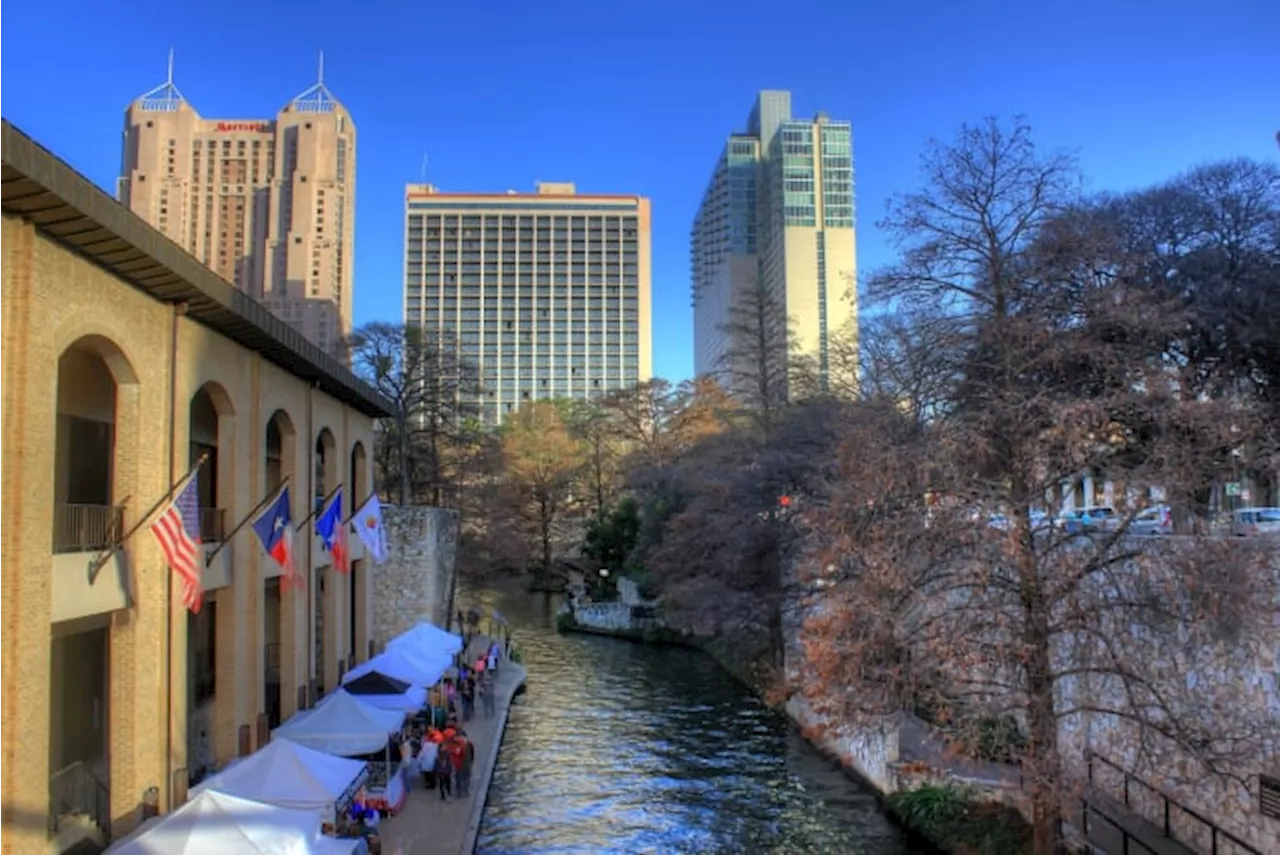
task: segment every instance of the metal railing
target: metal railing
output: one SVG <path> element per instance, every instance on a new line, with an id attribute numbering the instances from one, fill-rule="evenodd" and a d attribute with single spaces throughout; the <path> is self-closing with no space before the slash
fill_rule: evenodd
<path id="1" fill-rule="evenodd" d="M 49 835 L 57 835 L 59 822 L 64 817 L 79 815 L 88 817 L 109 840 L 111 827 L 110 806 L 110 792 L 107 786 L 95 776 L 84 762 L 77 762 L 65 767 L 52 775 L 49 780 Z"/>
<path id="2" fill-rule="evenodd" d="M 1160 799 L 1163 814 L 1161 827 L 1164 837 L 1190 847 L 1194 842 L 1179 839 L 1175 833 L 1174 818 L 1183 815 L 1207 832 L 1210 849 L 1209 855 L 1224 855 L 1223 844 L 1228 843 L 1234 846 L 1234 850 L 1249 855 L 1262 855 L 1261 851 L 1221 827 L 1201 814 L 1171 798 L 1158 788 L 1114 762 L 1095 752 L 1090 752 L 1086 754 L 1088 773 L 1088 783 L 1095 787 L 1094 761 L 1122 775 L 1122 800 L 1126 808 L 1133 809 L 1131 798 L 1131 788 L 1136 786 Z M 1128 832 L 1123 829 L 1125 853 L 1130 852 L 1129 845 L 1130 838 L 1147 852 L 1153 851 L 1139 842 Z M 1085 812 L 1086 822 L 1090 809 L 1102 816 L 1096 806 L 1090 806 L 1085 798 Z M 1134 810 L 1135 814 L 1149 821 L 1140 811 Z M 1107 818 L 1111 825 L 1120 828 L 1113 820 Z"/>
<path id="3" fill-rule="evenodd" d="M 53 553 L 58 554 L 101 551 L 112 545 L 123 530 L 124 507 L 77 504 L 64 504 L 55 506 L 53 541 Z"/>
<path id="4" fill-rule="evenodd" d="M 224 539 L 226 531 L 226 511 L 220 508 L 202 507 L 199 510 L 199 530 L 202 543 L 211 544 L 221 543 Z"/>

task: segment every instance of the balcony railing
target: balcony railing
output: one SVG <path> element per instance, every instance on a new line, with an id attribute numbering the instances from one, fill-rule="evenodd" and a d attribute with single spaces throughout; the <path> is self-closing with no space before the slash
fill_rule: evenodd
<path id="1" fill-rule="evenodd" d="M 59 821 L 65 817 L 84 816 L 91 820 L 106 837 L 110 835 L 110 793 L 107 785 L 97 778 L 84 762 L 76 762 L 53 774 L 49 780 L 49 832 L 51 836 L 57 834 Z"/>
<path id="2" fill-rule="evenodd" d="M 226 509 L 207 507 L 200 507 L 199 512 L 199 529 L 202 543 L 211 544 L 221 543 L 225 539 L 226 529 Z"/>
<path id="3" fill-rule="evenodd" d="M 77 504 L 65 504 L 55 506 L 53 544 L 53 553 L 58 554 L 100 551 L 111 545 L 123 530 L 124 507 Z"/>

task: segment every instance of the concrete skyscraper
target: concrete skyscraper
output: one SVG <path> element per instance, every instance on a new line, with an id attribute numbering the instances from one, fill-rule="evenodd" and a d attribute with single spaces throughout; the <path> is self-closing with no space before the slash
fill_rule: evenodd
<path id="1" fill-rule="evenodd" d="M 171 61 L 168 81 L 133 101 L 126 110 L 122 169 L 117 195 L 123 204 L 238 288 L 257 299 L 324 351 L 338 356 L 352 323 L 356 129 L 348 112 L 323 83 L 323 61 L 317 83 L 285 105 L 273 119 L 205 119 L 195 111 L 174 85 Z"/>
<path id="2" fill-rule="evenodd" d="M 480 387 L 475 404 L 486 423 L 498 424 L 525 401 L 559 398 L 592 398 L 648 380 L 651 374 L 651 229 L 649 200 L 640 196 L 579 194 L 572 183 L 540 183 L 533 194 L 446 194 L 427 184 L 407 185 L 405 199 L 404 320 L 440 342 L 457 346 L 461 357 L 479 370 Z"/>
<path id="3" fill-rule="evenodd" d="M 727 363 L 734 348 L 726 329 L 735 308 L 743 305 L 759 287 L 787 317 L 775 319 L 780 325 L 790 320 L 791 350 L 812 360 L 823 384 L 836 383 L 847 389 L 857 377 L 835 377 L 835 372 L 856 373 L 849 360 L 834 360 L 831 345 L 837 335 L 856 341 L 857 314 L 852 133 L 850 122 L 832 121 L 821 112 L 812 120 L 792 119 L 789 92 L 762 91 L 749 117 L 746 132 L 730 134 L 695 218 L 691 234 L 692 283 L 694 306 L 695 370 L 698 375 L 717 375 L 732 388 L 734 371 Z"/>

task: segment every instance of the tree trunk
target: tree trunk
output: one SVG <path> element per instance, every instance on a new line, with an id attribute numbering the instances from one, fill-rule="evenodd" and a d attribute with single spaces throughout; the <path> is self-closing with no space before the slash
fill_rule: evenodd
<path id="1" fill-rule="evenodd" d="M 544 494 L 539 500 L 542 556 L 542 574 L 544 582 L 549 582 L 551 569 L 551 504 Z"/>
<path id="2" fill-rule="evenodd" d="M 397 447 L 399 475 L 399 504 L 406 507 L 411 503 L 410 456 L 410 442 L 408 428 L 409 416 L 403 412 L 397 420 Z"/>

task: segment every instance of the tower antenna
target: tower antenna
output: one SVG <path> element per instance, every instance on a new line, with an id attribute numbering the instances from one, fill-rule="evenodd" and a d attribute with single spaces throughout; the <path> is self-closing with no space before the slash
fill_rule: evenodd
<path id="1" fill-rule="evenodd" d="M 422 184 L 426 182 L 428 163 L 428 153 L 424 152 L 422 160 L 420 177 Z"/>
<path id="2" fill-rule="evenodd" d="M 319 50 L 318 73 L 318 84 L 323 87 L 324 63 L 324 52 Z"/>
<path id="3" fill-rule="evenodd" d="M 172 86 L 174 82 L 174 50 L 171 46 L 168 53 L 167 76 L 167 85 Z"/>

